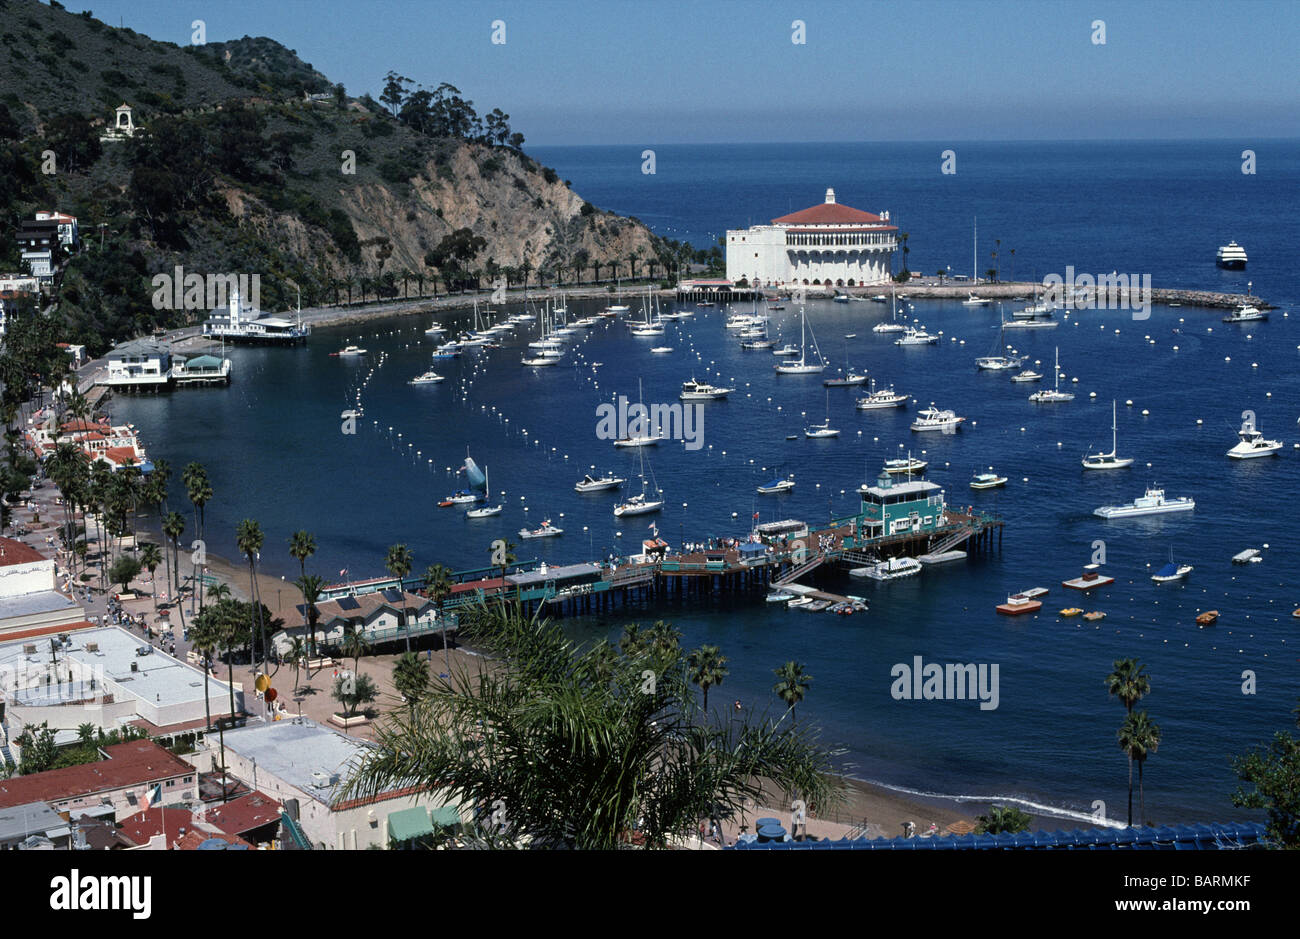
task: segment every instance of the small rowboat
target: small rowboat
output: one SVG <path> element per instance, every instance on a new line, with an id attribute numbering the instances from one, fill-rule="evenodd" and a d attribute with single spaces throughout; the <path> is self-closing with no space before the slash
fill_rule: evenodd
<path id="1" fill-rule="evenodd" d="M 1201 628 L 1212 625 L 1218 620 L 1219 613 L 1216 609 L 1199 614 L 1196 618 L 1196 622 Z"/>
<path id="2" fill-rule="evenodd" d="M 1105 618 L 1106 614 L 1100 611 L 1091 611 L 1093 612 L 1088 612 L 1083 615 L 1083 619 L 1090 621 L 1098 621 Z"/>
<path id="3" fill-rule="evenodd" d="M 1295 618 L 1300 618 L 1300 609 L 1297 609 L 1293 611 L 1292 616 Z"/>
<path id="4" fill-rule="evenodd" d="M 1066 608 L 1060 611 L 1059 616 L 1067 618 L 1078 616 L 1084 612 L 1081 608 L 1072 608 Z"/>

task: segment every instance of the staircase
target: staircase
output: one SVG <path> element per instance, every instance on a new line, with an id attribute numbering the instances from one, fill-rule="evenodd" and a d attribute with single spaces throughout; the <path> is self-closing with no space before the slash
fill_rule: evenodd
<path id="1" fill-rule="evenodd" d="M 961 544 L 970 538 L 974 531 L 969 528 L 964 528 L 948 536 L 930 548 L 928 553 L 933 554 L 939 554 L 954 549 L 957 545 Z"/>
<path id="2" fill-rule="evenodd" d="M 774 586 L 778 587 L 787 585 L 820 566 L 826 559 L 826 555 L 822 554 L 818 555 L 799 566 L 793 568 L 785 574 L 773 582 Z"/>
<path id="3" fill-rule="evenodd" d="M 876 556 L 863 551 L 852 549 L 846 549 L 841 553 L 840 560 L 853 563 L 863 566 L 868 566 L 878 563 L 880 559 Z"/>
<path id="4" fill-rule="evenodd" d="M 300 850 L 312 850 L 311 842 L 295 821 L 291 818 L 287 812 L 282 812 L 281 819 L 282 831 L 287 834 L 295 847 Z"/>

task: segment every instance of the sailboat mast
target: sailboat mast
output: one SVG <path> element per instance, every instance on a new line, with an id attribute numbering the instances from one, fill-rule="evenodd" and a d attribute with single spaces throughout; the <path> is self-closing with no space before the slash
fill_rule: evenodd
<path id="1" fill-rule="evenodd" d="M 978 234 L 977 215 L 974 219 L 974 232 L 973 255 L 973 283 L 978 284 Z"/>

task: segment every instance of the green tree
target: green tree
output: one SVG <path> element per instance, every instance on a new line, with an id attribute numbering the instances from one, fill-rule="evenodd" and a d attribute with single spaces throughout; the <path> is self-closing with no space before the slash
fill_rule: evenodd
<path id="1" fill-rule="evenodd" d="M 705 645 L 687 654 L 686 662 L 690 681 L 702 690 L 702 709 L 707 717 L 708 711 L 707 699 L 710 687 L 720 685 L 729 673 L 726 666 L 727 658 L 721 654 L 721 648 L 713 645 Z"/>
<path id="2" fill-rule="evenodd" d="M 304 607 L 304 614 L 308 630 L 307 639 L 309 656 L 313 659 L 317 657 L 316 638 L 316 625 L 319 618 L 319 611 L 316 606 L 323 591 L 324 585 L 323 579 L 317 575 L 304 575 L 296 583 L 303 595 Z M 311 677 L 310 666 L 308 664 L 308 677 Z"/>
<path id="3" fill-rule="evenodd" d="M 183 515 L 177 511 L 169 511 L 163 521 L 161 530 L 170 543 L 172 554 L 172 568 L 175 580 L 173 596 L 175 600 L 175 607 L 179 615 L 184 629 L 184 618 L 183 605 L 181 601 L 181 583 L 179 571 L 179 539 L 185 528 L 185 521 Z"/>
<path id="4" fill-rule="evenodd" d="M 388 550 L 385 562 L 385 569 L 397 579 L 397 589 L 401 596 L 401 617 L 405 634 L 406 652 L 410 653 L 410 624 L 407 614 L 405 599 L 404 579 L 411 571 L 413 564 L 412 554 L 406 544 L 393 544 Z"/>
<path id="5" fill-rule="evenodd" d="M 285 660 L 294 667 L 294 693 L 298 690 L 300 668 L 307 654 L 305 639 L 296 636 L 289 639 L 289 647 L 285 655 Z"/>
<path id="6" fill-rule="evenodd" d="M 1267 744 L 1261 744 L 1245 755 L 1232 759 L 1232 768 L 1240 780 L 1252 787 L 1249 791 L 1239 786 L 1231 798 L 1234 806 L 1267 811 L 1267 832 L 1272 841 L 1286 849 L 1300 849 L 1300 781 L 1300 739 L 1285 731 L 1278 731 Z M 1297 716 L 1296 725 L 1300 728 L 1300 707 L 1293 711 Z"/>
<path id="7" fill-rule="evenodd" d="M 1150 720 L 1147 711 L 1130 712 L 1117 733 L 1119 747 L 1125 751 L 1131 766 L 1136 761 L 1138 768 L 1140 808 L 1140 816 L 1145 825 L 1144 795 L 1142 785 L 1143 767 L 1148 756 L 1156 752 L 1161 739 L 1160 727 Z M 1128 825 L 1132 827 L 1132 791 L 1130 774 L 1129 807 Z"/>
<path id="8" fill-rule="evenodd" d="M 131 581 L 140 573 L 142 566 L 138 559 L 128 554 L 123 554 L 114 562 L 109 571 L 109 578 L 113 583 L 122 585 L 123 592 L 129 592 Z"/>
<path id="9" fill-rule="evenodd" d="M 976 834 L 989 834 L 1018 833 L 1028 830 L 1032 822 L 1032 817 L 1013 806 L 992 805 L 987 814 L 977 816 L 976 820 L 977 824 L 974 830 Z"/>
<path id="10" fill-rule="evenodd" d="M 354 659 L 354 670 L 360 677 L 359 666 L 359 660 L 371 647 L 360 624 L 353 622 L 346 627 L 341 646 L 343 654 Z"/>
<path id="11" fill-rule="evenodd" d="M 1146 672 L 1146 667 L 1133 658 L 1114 660 L 1112 673 L 1105 680 L 1109 694 L 1117 698 L 1124 704 L 1127 712 L 1131 713 L 1134 705 L 1151 691 L 1149 676 Z"/>
<path id="12" fill-rule="evenodd" d="M 425 582 L 428 595 L 436 603 L 447 672 L 450 674 L 449 648 L 447 634 L 447 620 L 444 608 L 445 602 L 452 593 L 451 570 L 443 565 L 435 563 L 427 568 L 425 574 Z"/>
<path id="13" fill-rule="evenodd" d="M 376 700 L 378 692 L 376 684 L 371 677 L 365 675 L 357 674 L 350 678 L 342 676 L 335 680 L 332 697 L 346 708 L 345 716 L 349 718 L 353 716 L 360 705 L 372 703 Z"/>
<path id="14" fill-rule="evenodd" d="M 265 632 L 260 617 L 260 596 L 256 575 L 256 563 L 264 542 L 264 536 L 257 521 L 244 518 L 237 527 L 236 539 L 239 550 L 245 557 L 249 566 L 250 592 L 254 608 L 255 620 L 254 624 L 256 640 L 261 643 L 262 659 L 262 671 L 266 673 L 268 654 Z"/>
<path id="15" fill-rule="evenodd" d="M 796 720 L 795 713 L 796 705 L 803 701 L 808 687 L 812 681 L 812 677 L 807 675 L 803 665 L 794 661 L 789 661 L 774 671 L 779 681 L 773 686 L 773 691 L 787 707 L 791 714 L 792 720 Z"/>
<path id="16" fill-rule="evenodd" d="M 461 673 L 455 682 L 436 682 L 414 708 L 393 712 L 376 730 L 377 747 L 367 753 L 344 787 L 346 798 L 372 796 L 399 786 L 422 785 L 446 789 L 458 801 L 486 807 L 504 803 L 511 841 L 586 849 L 614 849 L 637 827 L 650 848 L 663 848 L 694 831 L 700 816 L 739 814 L 746 799 L 761 799 L 763 779 L 824 805 L 839 793 L 829 773 L 829 757 L 796 727 L 771 722 L 710 724 L 698 720 L 700 706 L 679 662 L 648 687 L 642 676 L 646 659 L 620 656 L 610 682 L 593 681 L 594 667 L 554 623 L 529 616 L 519 605 L 481 604 L 462 615 L 461 628 L 502 667 Z"/>
<path id="17" fill-rule="evenodd" d="M 154 572 L 159 565 L 163 563 L 163 557 L 158 545 L 151 542 L 147 542 L 140 546 L 139 563 L 149 572 L 151 588 L 154 598 L 154 607 L 156 612 L 158 608 L 157 591 L 154 582 Z"/>
<path id="18" fill-rule="evenodd" d="M 182 472 L 182 482 L 186 489 L 188 498 L 194 509 L 196 534 L 201 550 L 204 543 L 204 528 L 205 506 L 213 496 L 213 490 L 204 467 L 199 462 L 190 462 Z M 204 602 L 204 583 L 198 569 L 199 559 L 207 553 L 204 549 L 193 554 L 194 574 L 200 610 Z"/>
<path id="19" fill-rule="evenodd" d="M 83 746 L 91 746 L 95 739 L 96 726 L 90 722 L 86 722 L 79 725 L 77 729 L 77 735 Z"/>
<path id="20" fill-rule="evenodd" d="M 408 651 L 399 656 L 394 667 L 393 678 L 395 688 L 401 695 L 412 712 L 418 700 L 428 692 L 430 680 L 427 664 L 415 653 Z"/>

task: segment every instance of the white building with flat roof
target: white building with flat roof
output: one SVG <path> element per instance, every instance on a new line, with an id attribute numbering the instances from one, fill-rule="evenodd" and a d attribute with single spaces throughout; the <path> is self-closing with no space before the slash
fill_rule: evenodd
<path id="1" fill-rule="evenodd" d="M 824 203 L 771 220 L 771 224 L 727 231 L 725 256 L 728 280 L 762 286 L 814 285 L 840 287 L 879 284 L 891 280 L 892 253 L 897 247 L 897 227 L 890 224 L 889 211 L 877 215 L 837 203 L 834 190 L 827 188 Z"/>

